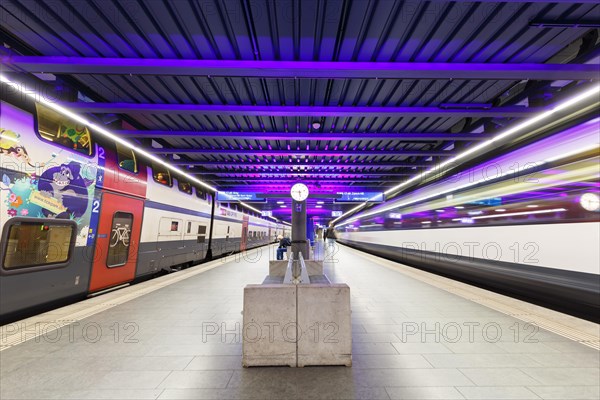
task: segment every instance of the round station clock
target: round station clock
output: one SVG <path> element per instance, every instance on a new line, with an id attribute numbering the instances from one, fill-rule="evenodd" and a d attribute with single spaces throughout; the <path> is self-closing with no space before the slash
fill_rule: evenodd
<path id="1" fill-rule="evenodd" d="M 293 199 L 300 202 L 306 200 L 309 194 L 309 190 L 307 186 L 302 183 L 298 183 L 293 185 L 290 192 Z"/>
<path id="2" fill-rule="evenodd" d="M 583 208 L 588 211 L 599 211 L 600 209 L 600 200 L 599 196 L 594 193 L 588 193 L 590 192 L 583 194 L 580 199 L 580 203 Z"/>

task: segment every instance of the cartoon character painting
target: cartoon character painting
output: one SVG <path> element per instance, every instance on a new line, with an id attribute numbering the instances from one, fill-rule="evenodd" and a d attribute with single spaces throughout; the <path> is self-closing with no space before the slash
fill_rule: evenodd
<path id="1" fill-rule="evenodd" d="M 18 161 L 22 161 L 26 162 L 29 166 L 36 167 L 32 163 L 31 159 L 25 147 L 19 144 L 20 135 L 12 131 L 3 129 L 0 128 L 0 155 L 4 155 L 12 157 Z"/>
<path id="2" fill-rule="evenodd" d="M 58 205 L 60 203 L 65 211 L 58 211 L 43 207 L 42 212 L 45 216 L 50 216 L 54 215 L 58 218 L 79 218 L 86 212 L 88 205 L 88 187 L 92 182 L 82 177 L 80 173 L 81 169 L 81 165 L 76 162 L 72 161 L 67 164 L 63 164 L 59 166 L 50 168 L 43 172 L 39 180 L 38 186 L 38 190 L 41 194 L 56 200 Z"/>
<path id="3" fill-rule="evenodd" d="M 11 159 L 24 161 L 30 166 L 35 167 L 34 172 L 26 172 L 21 169 L 13 170 L 9 168 L 3 170 L 0 188 L 6 195 L 4 203 L 8 208 L 5 213 L 10 217 L 21 216 L 73 219 L 80 221 L 89 219 L 88 213 L 95 188 L 94 182 L 95 174 L 95 169 L 88 171 L 82 171 L 83 160 L 77 160 L 72 157 L 64 158 L 60 165 L 54 166 L 45 162 L 33 162 L 21 141 L 21 135 L 10 130 L 2 129 L 2 134 L 0 146 L 0 155 L 3 160 Z M 52 154 L 51 160 L 55 160 L 61 152 Z M 47 168 L 39 174 L 43 167 Z"/>
<path id="4" fill-rule="evenodd" d="M 67 120 L 58 120 L 62 135 L 71 144 L 63 145 L 59 140 L 51 140 L 41 134 L 36 135 L 36 123 L 33 115 L 2 101 L 2 125 L 0 129 L 0 215 L 3 225 L 6 217 L 47 218 L 71 219 L 78 224 L 77 246 L 87 245 L 89 236 L 94 236 L 97 225 L 97 218 L 100 202 L 100 194 L 96 187 L 96 181 L 101 181 L 104 173 L 103 164 L 99 168 L 97 155 L 90 154 L 91 150 L 90 132 L 86 126 L 81 127 Z M 73 144 L 73 139 L 77 141 L 77 149 Z"/>

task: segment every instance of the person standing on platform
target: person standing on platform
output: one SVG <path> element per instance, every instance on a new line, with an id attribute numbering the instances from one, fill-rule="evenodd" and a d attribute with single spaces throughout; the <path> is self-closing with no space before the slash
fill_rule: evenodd
<path id="1" fill-rule="evenodd" d="M 287 237 L 283 238 L 281 235 L 277 238 L 281 241 L 279 241 L 279 245 L 277 249 L 277 260 L 283 260 L 283 253 L 287 251 L 287 247 L 292 245 L 291 240 Z"/>
<path id="2" fill-rule="evenodd" d="M 334 246 L 335 244 L 336 236 L 335 232 L 333 228 L 329 228 L 327 231 L 326 235 L 327 241 L 329 246 Z"/>

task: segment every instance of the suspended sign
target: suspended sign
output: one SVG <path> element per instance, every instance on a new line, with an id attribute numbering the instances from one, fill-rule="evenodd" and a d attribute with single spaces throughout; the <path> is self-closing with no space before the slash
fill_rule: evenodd
<path id="1" fill-rule="evenodd" d="M 261 202 L 265 201 L 265 198 L 259 197 L 256 193 L 252 192 L 247 192 L 225 191 L 218 191 L 217 194 L 217 200 L 221 202 L 235 202 L 239 201 L 250 202 Z"/>
<path id="2" fill-rule="evenodd" d="M 357 203 L 367 201 L 374 202 L 384 202 L 384 196 L 383 192 L 363 192 L 359 191 L 353 192 L 347 191 L 349 192 L 338 192 L 336 193 L 339 197 L 335 199 L 335 202 Z"/>
<path id="3" fill-rule="evenodd" d="M 332 217 L 339 217 L 343 215 L 343 211 L 332 211 L 331 214 Z"/>
<path id="4" fill-rule="evenodd" d="M 272 211 L 261 211 L 261 216 L 266 217 L 271 217 L 272 215 Z"/>

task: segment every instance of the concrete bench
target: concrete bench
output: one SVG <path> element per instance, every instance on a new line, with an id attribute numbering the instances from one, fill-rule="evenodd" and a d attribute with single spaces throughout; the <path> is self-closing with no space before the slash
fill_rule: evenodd
<path id="1" fill-rule="evenodd" d="M 288 261 L 270 261 L 269 274 L 261 285 L 247 285 L 244 290 L 243 331 L 243 366 L 283 366 L 302 367 L 312 365 L 340 365 L 351 366 L 351 331 L 350 288 L 345 284 L 332 284 L 323 272 L 322 262 L 311 260 L 304 261 L 300 254 L 294 265 L 292 253 Z"/>

